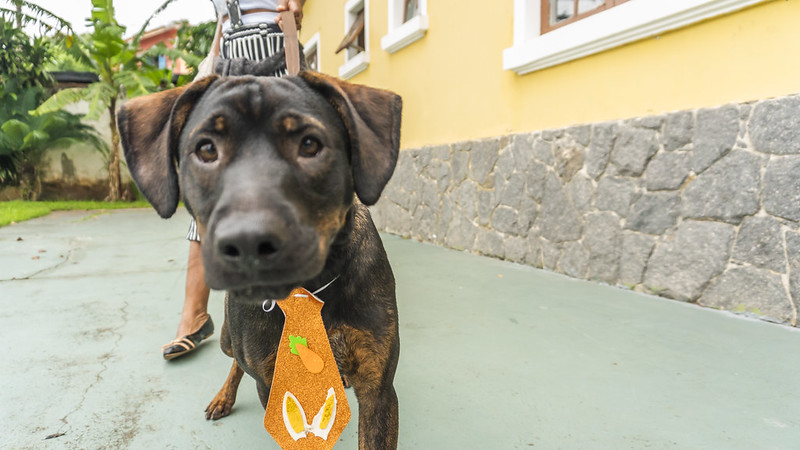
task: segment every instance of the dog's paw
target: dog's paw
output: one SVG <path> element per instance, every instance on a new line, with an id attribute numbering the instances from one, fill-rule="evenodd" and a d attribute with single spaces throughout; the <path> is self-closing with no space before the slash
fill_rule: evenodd
<path id="1" fill-rule="evenodd" d="M 205 416 L 207 420 L 217 420 L 230 414 L 235 401 L 235 397 L 232 398 L 220 391 L 205 409 Z"/>
<path id="2" fill-rule="evenodd" d="M 349 380 L 346 375 L 341 375 L 341 378 L 344 388 L 350 388 L 351 386 Z"/>

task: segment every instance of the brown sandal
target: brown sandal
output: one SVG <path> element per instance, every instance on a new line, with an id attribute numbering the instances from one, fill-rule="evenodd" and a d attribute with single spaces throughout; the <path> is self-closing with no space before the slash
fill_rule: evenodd
<path id="1" fill-rule="evenodd" d="M 162 347 L 164 360 L 170 360 L 186 354 L 194 350 L 204 340 L 213 335 L 214 327 L 212 319 L 209 315 L 207 319 L 203 324 L 198 331 L 174 340 L 170 342 Z"/>

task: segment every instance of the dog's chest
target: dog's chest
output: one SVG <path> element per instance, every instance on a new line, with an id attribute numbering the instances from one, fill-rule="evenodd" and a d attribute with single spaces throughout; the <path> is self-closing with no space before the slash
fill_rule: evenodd
<path id="1" fill-rule="evenodd" d="M 308 339 L 308 332 L 302 330 L 303 326 L 289 322 L 291 330 L 284 333 L 284 329 L 287 325 L 286 317 L 280 308 L 276 307 L 268 312 L 259 307 L 259 311 L 253 308 L 241 307 L 229 302 L 227 306 L 227 316 L 233 355 L 242 369 L 254 378 L 261 379 L 268 383 L 274 373 L 276 357 L 283 339 L 290 345 L 288 335 L 293 336 L 297 339 Z M 349 360 L 348 340 L 345 331 L 350 328 L 345 325 L 329 325 L 332 320 L 327 314 L 323 314 L 325 329 L 325 337 L 328 341 L 334 358 L 340 371 L 345 374 L 352 365 Z M 319 340 L 319 335 L 315 334 L 315 338 Z"/>

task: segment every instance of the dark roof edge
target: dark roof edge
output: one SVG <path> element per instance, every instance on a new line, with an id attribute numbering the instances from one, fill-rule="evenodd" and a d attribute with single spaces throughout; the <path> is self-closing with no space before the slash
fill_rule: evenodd
<path id="1" fill-rule="evenodd" d="M 85 83 L 87 84 L 95 82 L 99 80 L 98 75 L 92 72 L 63 71 L 62 71 L 49 72 L 57 82 L 64 83 Z"/>

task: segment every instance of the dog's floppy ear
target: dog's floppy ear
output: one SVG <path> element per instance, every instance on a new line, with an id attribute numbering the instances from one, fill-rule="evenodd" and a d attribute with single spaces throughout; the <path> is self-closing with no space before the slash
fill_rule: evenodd
<path id="1" fill-rule="evenodd" d="M 132 177 L 141 191 L 162 218 L 167 218 L 173 215 L 177 207 L 179 198 L 179 187 L 176 167 L 178 138 L 191 110 L 217 76 L 210 76 L 183 87 L 168 90 L 132 99 L 121 106 L 117 114 L 117 124 L 125 157 Z"/>
<path id="2" fill-rule="evenodd" d="M 397 162 L 400 140 L 402 102 L 401 97 L 389 91 L 353 84 L 314 72 L 304 71 L 299 74 L 310 87 L 325 97 L 331 104 L 343 120 L 350 140 L 351 160 L 356 193 L 362 202 L 368 206 L 376 203 L 384 187 L 391 177 Z"/>

